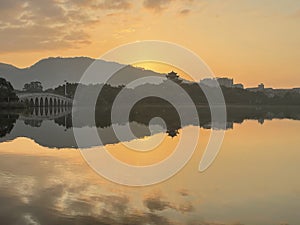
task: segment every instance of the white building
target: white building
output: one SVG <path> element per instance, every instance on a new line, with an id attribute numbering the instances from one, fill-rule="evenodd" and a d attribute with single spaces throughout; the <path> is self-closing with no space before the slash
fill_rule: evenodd
<path id="1" fill-rule="evenodd" d="M 233 87 L 236 88 L 244 89 L 244 85 L 239 83 L 238 84 L 234 84 Z"/>
<path id="2" fill-rule="evenodd" d="M 234 83 L 233 79 L 228 78 L 224 77 L 222 78 L 206 78 L 200 81 L 200 84 L 205 85 L 211 87 L 223 86 L 224 87 L 231 88 L 235 87 L 234 84 Z M 238 84 L 236 87 L 243 88 L 243 86 L 242 84 Z"/>
<path id="3" fill-rule="evenodd" d="M 226 77 L 222 78 L 217 78 L 217 80 L 220 86 L 223 86 L 228 88 L 232 88 L 234 84 L 233 79 L 225 78 Z"/>

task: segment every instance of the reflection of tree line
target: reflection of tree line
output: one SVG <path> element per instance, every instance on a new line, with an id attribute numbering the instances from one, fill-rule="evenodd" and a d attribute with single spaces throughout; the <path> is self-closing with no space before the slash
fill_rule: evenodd
<path id="1" fill-rule="evenodd" d="M 18 114 L 12 114 L 6 113 L 8 114 L 0 114 L 0 137 L 4 137 L 11 132 L 19 116 Z"/>
<path id="2" fill-rule="evenodd" d="M 45 117 L 46 120 L 48 117 L 51 118 L 51 116 L 55 116 L 56 114 L 58 117 L 61 113 L 70 112 L 71 112 L 71 108 L 66 106 L 64 107 L 32 107 L 24 109 L 22 115 L 26 116 L 39 117 Z"/>
<path id="3" fill-rule="evenodd" d="M 241 123 L 245 120 L 249 119 L 252 120 L 256 120 L 260 123 L 264 123 L 264 120 L 279 119 L 287 119 L 300 120 L 300 107 L 294 106 L 287 107 L 267 106 L 227 106 L 227 129 L 231 129 L 234 122 L 235 123 Z M 174 107 L 169 103 L 164 103 L 164 106 L 154 105 L 146 105 L 141 101 L 133 107 L 130 113 L 129 122 L 137 122 L 141 124 L 148 125 L 152 118 L 159 117 L 163 119 L 168 129 L 180 129 L 181 126 L 196 125 L 197 120 L 191 117 L 187 124 L 181 124 L 179 115 Z M 218 129 L 218 121 L 214 124 L 211 123 L 211 116 L 209 107 L 203 106 L 196 107 L 201 127 L 209 129 Z M 107 127 L 111 126 L 111 110 L 108 108 L 105 109 L 101 108 L 96 108 L 95 120 L 97 127 Z M 120 124 L 124 124 L 128 122 L 126 118 L 121 119 L 117 122 Z M 89 126 L 93 124 L 85 124 Z"/>
<path id="4" fill-rule="evenodd" d="M 264 123 L 264 120 L 279 119 L 287 119 L 300 120 L 300 107 L 291 106 L 287 107 L 261 106 L 232 106 L 227 108 L 227 118 L 226 129 L 232 129 L 234 123 L 241 123 L 245 120 L 249 119 L 252 120 L 256 120 L 260 123 Z M 179 116 L 175 108 L 165 101 L 163 106 L 155 105 L 150 105 L 146 106 L 143 101 L 141 101 L 133 107 L 130 113 L 129 122 L 136 122 L 143 125 L 148 126 L 152 118 L 159 117 L 165 122 L 167 133 L 171 136 L 176 136 L 179 130 L 182 126 L 197 125 L 197 120 L 194 118 L 190 118 L 186 124 L 182 124 Z M 34 115 L 36 108 L 13 112 L 9 111 L 0 113 L 0 135 L 2 137 L 11 132 L 17 119 L 26 117 L 29 119 L 24 119 L 24 124 L 34 127 L 39 127 L 42 125 L 43 119 L 32 119 L 28 118 L 28 115 Z M 217 121 L 213 125 L 211 121 L 210 111 L 208 107 L 202 106 L 204 107 L 197 107 L 198 115 L 199 115 L 200 127 L 207 129 L 218 129 L 222 126 Z M 111 126 L 111 112 L 110 108 L 100 108 L 96 108 L 95 120 L 97 128 L 105 128 Z M 71 113 L 53 119 L 53 122 L 67 129 L 73 128 Z M 84 117 L 82 120 L 82 124 L 77 126 L 81 127 L 88 126 L 93 126 L 93 120 L 87 122 Z M 128 121 L 126 118 L 120 118 L 117 123 L 124 126 Z"/>
<path id="5" fill-rule="evenodd" d="M 24 119 L 24 112 L 20 111 L 0 111 L 0 137 L 4 140 L 13 139 L 22 136 L 30 137 L 38 143 L 44 146 L 60 148 L 61 147 L 73 147 L 77 145 L 71 128 L 73 127 L 71 113 L 51 120 L 52 125 L 57 124 L 59 127 L 52 126 L 49 122 L 43 126 L 43 119 Z M 129 117 L 129 124 L 134 135 L 139 138 L 151 135 L 149 128 L 149 123 L 152 118 L 159 117 L 163 119 L 166 124 L 161 124 L 151 123 L 151 125 L 159 125 L 162 129 L 155 129 L 153 133 L 165 131 L 171 137 L 177 136 L 181 128 L 189 125 L 198 126 L 196 119 L 192 118 L 185 124 L 181 124 L 179 116 L 175 109 L 171 105 L 157 106 L 159 105 L 146 106 L 141 102 L 133 107 Z M 245 106 L 247 107 L 228 107 L 228 119 L 226 125 L 227 129 L 232 129 L 234 123 L 242 123 L 245 119 L 256 120 L 260 123 L 270 119 L 282 119 L 287 118 L 289 119 L 300 120 L 300 107 L 253 107 Z M 95 119 L 99 136 L 104 144 L 112 144 L 120 142 L 114 133 L 111 122 L 111 113 L 109 108 L 96 109 Z M 217 122 L 212 125 L 210 117 L 210 111 L 208 107 L 198 107 L 197 109 L 199 114 L 200 126 L 205 129 L 218 129 L 224 125 Z M 93 127 L 93 118 L 88 121 L 82 117 L 82 124 L 76 124 L 76 128 Z M 35 130 L 28 130 L 28 134 L 22 125 L 22 120 L 24 125 L 34 127 L 41 127 L 38 136 Z M 128 122 L 125 118 L 120 118 L 115 125 L 122 127 Z M 18 119 L 19 121 L 17 129 L 11 136 L 6 137 L 13 129 Z M 61 135 L 59 140 L 52 137 L 52 132 L 57 132 Z M 91 145 L 85 147 L 95 146 L 94 143 L 88 143 Z M 129 141 L 130 139 L 124 141 Z"/>
<path id="6" fill-rule="evenodd" d="M 72 128 L 72 118 L 71 114 L 67 114 L 67 115 L 57 118 L 53 119 L 54 123 L 60 125 L 58 126 L 66 127 L 64 128 L 68 129 Z M 25 124 L 30 126 L 33 127 L 41 127 L 42 123 L 43 123 L 43 119 L 25 119 L 24 122 Z"/>
<path id="7" fill-rule="evenodd" d="M 288 107 L 266 106 L 227 106 L 227 116 L 226 129 L 232 129 L 234 123 L 243 123 L 243 121 L 248 119 L 252 120 L 256 120 L 263 125 L 264 120 L 279 119 L 287 119 L 300 120 L 300 107 L 292 106 Z M 141 102 L 137 104 L 131 110 L 129 121 L 132 122 L 137 122 L 148 126 L 149 123 L 152 118 L 159 117 L 163 119 L 166 125 L 167 133 L 171 136 L 175 136 L 178 134 L 178 130 L 183 126 L 194 125 L 198 125 L 198 120 L 194 118 L 190 118 L 186 124 L 181 124 L 179 115 L 173 106 L 165 102 L 163 107 L 158 105 L 149 105 L 147 106 Z M 217 123 L 220 121 L 213 121 L 216 123 L 212 123 L 210 111 L 209 107 L 203 106 L 196 107 L 197 108 L 200 127 L 207 129 L 220 129 L 225 124 Z M 109 109 L 105 111 L 98 109 L 96 112 L 96 121 L 97 127 L 106 127 L 111 125 L 110 113 L 111 114 Z M 124 117 L 124 121 L 120 120 L 120 124 L 126 123 L 126 119 Z"/>
<path id="8" fill-rule="evenodd" d="M 54 107 L 50 108 L 42 107 L 32 107 L 28 108 L 22 108 L 7 110 L 0 110 L 0 137 L 4 137 L 12 131 L 17 120 L 20 119 L 24 120 L 24 124 L 33 127 L 40 127 L 44 120 L 48 120 L 51 119 L 51 116 L 57 116 L 52 119 L 55 123 L 68 129 L 72 127 L 72 122 L 71 111 L 69 107 Z M 64 116 L 58 116 L 62 113 L 66 113 Z"/>

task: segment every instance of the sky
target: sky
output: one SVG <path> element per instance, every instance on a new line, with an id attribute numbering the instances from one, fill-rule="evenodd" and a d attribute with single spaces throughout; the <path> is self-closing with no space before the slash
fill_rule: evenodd
<path id="1" fill-rule="evenodd" d="M 60 56 L 64 57 L 83 56 L 97 58 L 111 49 L 123 44 L 144 40 L 159 40 L 172 42 L 190 49 L 202 58 L 210 67 L 217 76 L 224 76 L 234 78 L 236 82 L 240 82 L 248 86 L 255 86 L 262 82 L 267 86 L 278 87 L 300 87 L 300 0 L 294 0 L 131 0 L 14 0 L 10 1 L 0 0 L 0 62 L 11 64 L 23 68 L 31 65 L 43 58 Z"/>

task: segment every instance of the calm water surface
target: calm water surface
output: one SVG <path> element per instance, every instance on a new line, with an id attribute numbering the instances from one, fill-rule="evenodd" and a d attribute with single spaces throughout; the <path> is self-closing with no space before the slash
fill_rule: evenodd
<path id="1" fill-rule="evenodd" d="M 300 121 L 284 119 L 267 120 L 262 125 L 256 120 L 247 120 L 240 124 L 234 124 L 232 129 L 228 129 L 219 155 L 210 168 L 201 174 L 198 170 L 198 165 L 210 135 L 210 129 L 196 128 L 200 130 L 200 136 L 197 148 L 191 160 L 181 171 L 165 182 L 146 187 L 128 187 L 113 183 L 96 174 L 84 161 L 78 149 L 73 148 L 74 144 L 71 129 L 49 120 L 44 121 L 40 124 L 34 122 L 29 126 L 20 118 L 14 122 L 14 128 L 2 135 L 0 147 L 0 224 L 52 224 L 177 224 L 230 225 L 236 224 L 255 225 L 267 225 L 300 224 L 300 181 L 299 177 L 300 163 L 299 139 Z M 194 126 L 190 125 L 178 130 L 179 134 L 175 137 L 162 133 L 138 140 L 142 144 L 157 135 L 163 136 L 164 140 L 161 147 L 149 152 L 138 152 L 130 150 L 110 137 L 109 128 L 102 128 L 101 132 L 107 133 L 107 150 L 120 160 L 137 165 L 147 165 L 161 160 L 172 152 L 173 147 L 178 141 L 182 131 L 193 132 Z M 137 140 L 127 140 L 132 143 Z"/>

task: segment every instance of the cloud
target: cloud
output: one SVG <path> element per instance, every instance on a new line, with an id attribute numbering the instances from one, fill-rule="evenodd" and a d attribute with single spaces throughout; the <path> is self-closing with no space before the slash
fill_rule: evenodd
<path id="1" fill-rule="evenodd" d="M 23 10 L 24 6 L 24 2 L 20 0 L 15 0 L 17 1 L 0 1 L 0 20 L 3 21 L 12 20 L 16 20 L 15 15 Z"/>
<path id="2" fill-rule="evenodd" d="M 105 26 L 105 32 L 103 34 L 103 39 L 110 34 L 110 38 L 117 39 L 128 35 L 129 32 L 134 32 L 138 23 L 138 19 L 129 16 L 134 6 L 141 7 L 137 2 L 126 0 L 28 0 L 26 1 L 18 0 L 12 1 L 0 1 L 0 45 L 1 53 L 24 51 L 44 51 L 62 49 L 74 49 L 83 47 L 90 44 L 92 40 L 91 29 L 97 26 Z M 173 2 L 179 3 L 180 15 L 188 15 L 190 12 L 187 5 L 190 5 L 191 0 L 143 0 L 141 4 L 146 8 L 154 12 L 160 12 L 171 6 Z M 119 15 L 117 19 L 109 18 L 109 15 L 115 15 Z M 123 27 L 117 28 L 111 24 L 117 24 Z M 107 20 L 110 27 L 106 27 Z M 134 15 L 140 18 L 142 15 Z M 138 26 L 142 27 L 142 23 Z M 112 31 L 111 35 L 108 31 Z"/>
<path id="3" fill-rule="evenodd" d="M 102 18 L 112 11 L 127 10 L 131 8 L 131 3 L 127 0 L 103 0 L 97 3 L 91 0 L 31 0 L 25 1 L 18 0 L 14 1 L 0 1 L 0 45 L 1 53 L 6 52 L 42 50 L 73 48 L 77 48 L 91 43 L 91 38 L 89 34 L 89 27 L 95 25 L 99 25 Z"/>
<path id="4" fill-rule="evenodd" d="M 123 10 L 130 9 L 132 5 L 131 4 L 129 1 L 125 0 L 103 0 L 105 1 L 101 2 L 98 6 L 104 9 L 114 9 Z"/>
<path id="5" fill-rule="evenodd" d="M 0 28 L 0 47 L 2 52 L 36 50 L 64 48 L 71 48 L 80 45 L 89 43 L 89 35 L 83 30 L 86 23 L 91 22 L 91 19 L 86 15 L 79 13 L 75 16 L 72 11 L 66 10 L 65 6 L 56 1 L 32 0 L 21 4 L 17 1 L 15 4 L 7 5 L 4 9 L 0 8 L 0 16 L 3 12 L 7 11 L 11 12 L 10 16 L 3 19 Z"/>
<path id="6" fill-rule="evenodd" d="M 189 9 L 184 9 L 179 12 L 181 14 L 179 15 L 185 16 L 189 14 L 190 14 L 191 10 Z"/>
<path id="7" fill-rule="evenodd" d="M 83 162 L 78 162 L 78 158 L 72 154 L 67 156 L 63 152 L 49 156 L 42 154 L 50 154 L 53 150 L 40 149 L 46 152 L 34 152 L 34 155 L 8 154 L 4 154 L 0 159 L 0 178 L 1 182 L 0 191 L 0 216 L 2 224 L 41 224 L 62 225 L 83 224 L 120 225 L 124 224 L 139 225 L 176 225 L 180 224 L 201 225 L 241 225 L 241 223 L 233 223 L 211 222 L 199 221 L 203 216 L 198 212 L 193 214 L 189 217 L 179 214 L 194 211 L 192 204 L 188 202 L 181 202 L 172 198 L 172 202 L 164 198 L 159 191 L 146 194 L 144 198 L 134 193 L 141 193 L 136 189 L 124 189 L 111 184 L 107 181 L 100 181 L 99 177 L 93 173 L 87 165 Z M 175 211 L 172 212 L 163 212 L 169 208 Z M 141 200 L 147 208 L 139 204 Z M 186 189 L 181 193 L 187 193 Z M 60 157 L 57 155 L 64 155 Z"/>
<path id="8" fill-rule="evenodd" d="M 106 195 L 102 196 L 98 199 L 105 205 L 105 210 L 108 211 L 117 213 L 119 215 L 124 215 L 128 207 L 129 199 L 127 196 L 122 196 L 110 195 L 104 196 Z"/>
<path id="9" fill-rule="evenodd" d="M 163 211 L 169 209 L 175 210 L 175 211 L 183 213 L 192 212 L 194 211 L 194 207 L 190 202 L 186 201 L 182 203 L 175 204 L 168 201 L 163 198 L 160 193 L 152 193 L 144 198 L 143 203 L 151 213 L 158 211 Z"/>
<path id="10" fill-rule="evenodd" d="M 170 202 L 162 200 L 161 197 L 157 196 L 152 196 L 154 197 L 147 197 L 143 202 L 146 207 L 152 212 L 158 211 L 162 211 L 169 208 L 170 209 L 174 208 Z"/>
<path id="11" fill-rule="evenodd" d="M 238 222 L 231 223 L 217 222 L 202 222 L 204 223 L 200 223 L 200 225 L 244 225 L 242 223 Z"/>
<path id="12" fill-rule="evenodd" d="M 157 215 L 153 213 L 148 213 L 142 212 L 140 213 L 129 214 L 122 218 L 122 222 L 121 224 L 141 225 L 149 225 L 147 224 L 156 225 L 173 225 L 178 224 L 163 216 Z M 115 222 L 114 224 L 119 224 Z"/>
<path id="13" fill-rule="evenodd" d="M 146 8 L 151 10 L 155 12 L 160 12 L 167 9 L 168 7 L 175 6 L 174 8 L 178 7 L 183 9 L 179 11 L 179 14 L 185 16 L 183 15 L 187 15 L 191 13 L 191 10 L 187 8 L 189 8 L 192 7 L 200 3 L 201 5 L 203 2 L 204 1 L 185 0 L 144 0 L 143 2 L 143 6 Z M 170 4 L 173 3 L 175 4 Z"/>
<path id="14" fill-rule="evenodd" d="M 178 192 L 180 195 L 186 197 L 184 196 L 189 196 L 189 191 L 186 189 L 180 189 Z"/>
<path id="15" fill-rule="evenodd" d="M 166 9 L 166 7 L 174 0 L 144 0 L 143 5 L 145 8 L 150 9 L 156 12 L 159 12 L 165 9 Z"/>
<path id="16" fill-rule="evenodd" d="M 300 9 L 298 9 L 294 11 L 291 15 L 292 18 L 296 18 L 296 19 L 300 18 Z"/>
<path id="17" fill-rule="evenodd" d="M 184 203 L 179 205 L 178 210 L 179 211 L 183 213 L 192 212 L 196 209 L 194 207 L 190 202 L 186 202 Z"/>
<path id="18" fill-rule="evenodd" d="M 39 25 L 33 25 L 26 27 L 10 28 L 0 29 L 1 33 L 0 38 L 0 47 L 2 52 L 17 51 L 52 49 L 57 49 L 61 48 L 74 47 L 78 46 L 78 44 L 89 44 L 89 35 L 83 31 L 82 32 L 71 29 L 64 29 L 64 26 L 51 27 Z"/>

